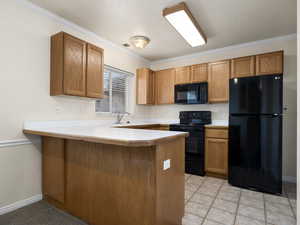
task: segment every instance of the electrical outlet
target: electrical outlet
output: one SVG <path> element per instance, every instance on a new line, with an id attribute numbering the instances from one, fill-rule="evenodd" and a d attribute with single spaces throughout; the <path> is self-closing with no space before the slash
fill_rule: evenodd
<path id="1" fill-rule="evenodd" d="M 163 162 L 163 170 L 166 170 L 170 168 L 171 166 L 171 160 L 169 159 L 165 160 Z"/>
<path id="2" fill-rule="evenodd" d="M 60 106 L 56 106 L 55 110 L 57 114 L 61 113 L 62 112 L 62 108 Z"/>

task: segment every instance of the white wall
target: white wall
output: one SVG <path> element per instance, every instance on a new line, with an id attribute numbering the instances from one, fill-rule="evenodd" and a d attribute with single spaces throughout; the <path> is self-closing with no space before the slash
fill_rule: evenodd
<path id="1" fill-rule="evenodd" d="M 299 144 L 300 136 L 300 123 L 299 118 L 296 123 L 297 123 L 297 168 L 297 180 L 299 180 L 300 178 L 300 142 Z M 300 116 L 300 80 L 299 78 L 297 81 L 297 113 L 298 119 Z M 300 0 L 297 0 L 297 34 L 299 38 L 300 32 Z M 297 57 L 298 55 L 297 61 L 297 65 L 299 69 L 300 67 L 300 40 L 298 37 L 297 44 Z M 299 207 L 300 209 L 300 204 L 298 200 L 297 203 L 297 215 L 298 221 L 300 221 L 299 219 L 300 217 L 300 212 Z M 296 199 L 299 199 L 300 193 L 300 185 L 297 185 L 297 194 L 298 198 Z M 300 71 L 298 68 L 297 70 L 297 74 L 298 78 L 300 77 Z M 299 222 L 297 224 L 299 225 Z"/>
<path id="2" fill-rule="evenodd" d="M 136 68 L 149 66 L 148 62 L 139 57 L 100 38 L 93 34 L 43 10 L 33 6 L 24 0 L 1 0 L 0 5 L 0 27 L 1 33 L 0 40 L 0 94 L 1 98 L 0 105 L 0 214 L 3 206 L 41 194 L 41 152 L 39 144 L 31 144 L 6 146 L 2 144 L 9 140 L 28 138 L 22 134 L 22 125 L 25 120 L 90 119 L 109 119 L 112 117 L 105 115 L 95 115 L 94 110 L 94 101 L 82 98 L 62 97 L 49 97 L 50 47 L 50 36 L 62 30 L 100 46 L 105 49 L 105 64 L 134 73 Z M 288 115 L 291 122 L 285 122 L 285 133 L 288 137 L 285 141 L 284 161 L 285 175 L 295 177 L 296 154 L 295 149 L 296 138 L 295 133 L 296 125 L 295 121 L 296 117 L 296 40 L 280 40 L 235 48 L 208 52 L 196 55 L 159 62 L 152 65 L 152 69 L 157 69 L 198 63 L 282 49 L 285 49 L 285 101 L 289 107 Z M 130 110 L 136 118 L 143 117 L 177 119 L 179 110 L 212 110 L 214 119 L 226 119 L 228 115 L 228 104 L 221 104 L 201 106 L 158 106 L 152 107 L 135 105 L 135 82 L 132 82 L 130 90 L 131 99 Z"/>
<path id="3" fill-rule="evenodd" d="M 285 112 L 283 126 L 283 174 L 285 179 L 295 181 L 296 177 L 296 129 L 297 109 L 296 95 L 297 81 L 297 47 L 296 34 L 272 39 L 260 41 L 218 49 L 191 55 L 158 61 L 152 63 L 151 68 L 156 70 L 175 67 L 215 61 L 244 56 L 280 50 L 284 50 L 284 106 L 288 107 L 288 111 Z M 148 107 L 151 114 L 150 116 L 154 118 L 161 118 L 174 119 L 178 118 L 179 111 L 186 110 L 211 110 L 213 119 L 216 120 L 228 120 L 228 104 L 213 104 L 209 105 L 194 105 L 190 106 L 176 105 L 172 105 L 152 106 Z"/>
<path id="4" fill-rule="evenodd" d="M 60 31 L 64 31 L 104 48 L 104 62 L 108 65 L 134 73 L 136 68 L 148 66 L 148 61 L 130 52 L 122 47 L 118 47 L 77 26 L 34 6 L 24 0 L 0 0 L 0 27 L 1 33 L 0 40 L 0 100 L 0 207 L 22 200 L 41 193 L 41 157 L 40 146 L 29 144 L 25 145 L 4 147 L 3 143 L 8 140 L 23 139 L 22 128 L 24 120 L 93 119 L 107 119 L 112 117 L 103 114 L 96 115 L 94 111 L 94 101 L 75 97 L 53 97 L 49 96 L 50 64 L 50 36 Z M 130 111 L 138 115 L 147 115 L 147 110 L 135 105 L 135 81 L 130 89 L 131 100 Z"/>

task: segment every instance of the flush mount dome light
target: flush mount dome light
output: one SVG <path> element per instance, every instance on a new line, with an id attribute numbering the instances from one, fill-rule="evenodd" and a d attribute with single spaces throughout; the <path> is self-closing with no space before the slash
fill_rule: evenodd
<path id="1" fill-rule="evenodd" d="M 169 8 L 165 8 L 163 11 L 163 15 L 168 21 L 178 32 L 192 47 L 196 47 L 199 46 L 206 44 L 207 41 L 205 36 L 202 30 L 190 11 L 187 6 L 187 5 L 183 2 Z"/>
<path id="2" fill-rule="evenodd" d="M 130 38 L 130 40 L 131 44 L 138 48 L 144 49 L 142 48 L 144 48 L 149 44 L 150 40 L 148 37 L 142 36 L 134 36 Z"/>

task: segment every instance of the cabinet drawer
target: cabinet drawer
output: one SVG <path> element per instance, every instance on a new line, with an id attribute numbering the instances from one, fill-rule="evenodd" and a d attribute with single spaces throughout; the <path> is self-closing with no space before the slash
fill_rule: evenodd
<path id="1" fill-rule="evenodd" d="M 205 131 L 205 136 L 207 137 L 214 138 L 218 138 L 227 139 L 228 137 L 228 129 L 218 129 L 210 128 L 206 128 Z"/>

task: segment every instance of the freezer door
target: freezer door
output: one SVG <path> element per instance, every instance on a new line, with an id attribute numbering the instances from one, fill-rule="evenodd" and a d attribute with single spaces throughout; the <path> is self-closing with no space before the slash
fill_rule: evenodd
<path id="1" fill-rule="evenodd" d="M 282 183 L 282 120 L 281 116 L 263 115 L 265 116 L 230 116 L 229 129 L 229 184 L 271 193 L 281 193 Z"/>
<path id="2" fill-rule="evenodd" d="M 230 93 L 229 108 L 230 114 L 282 114 L 282 75 L 266 75 L 264 76 L 260 76 L 240 78 L 234 78 L 230 80 Z"/>

